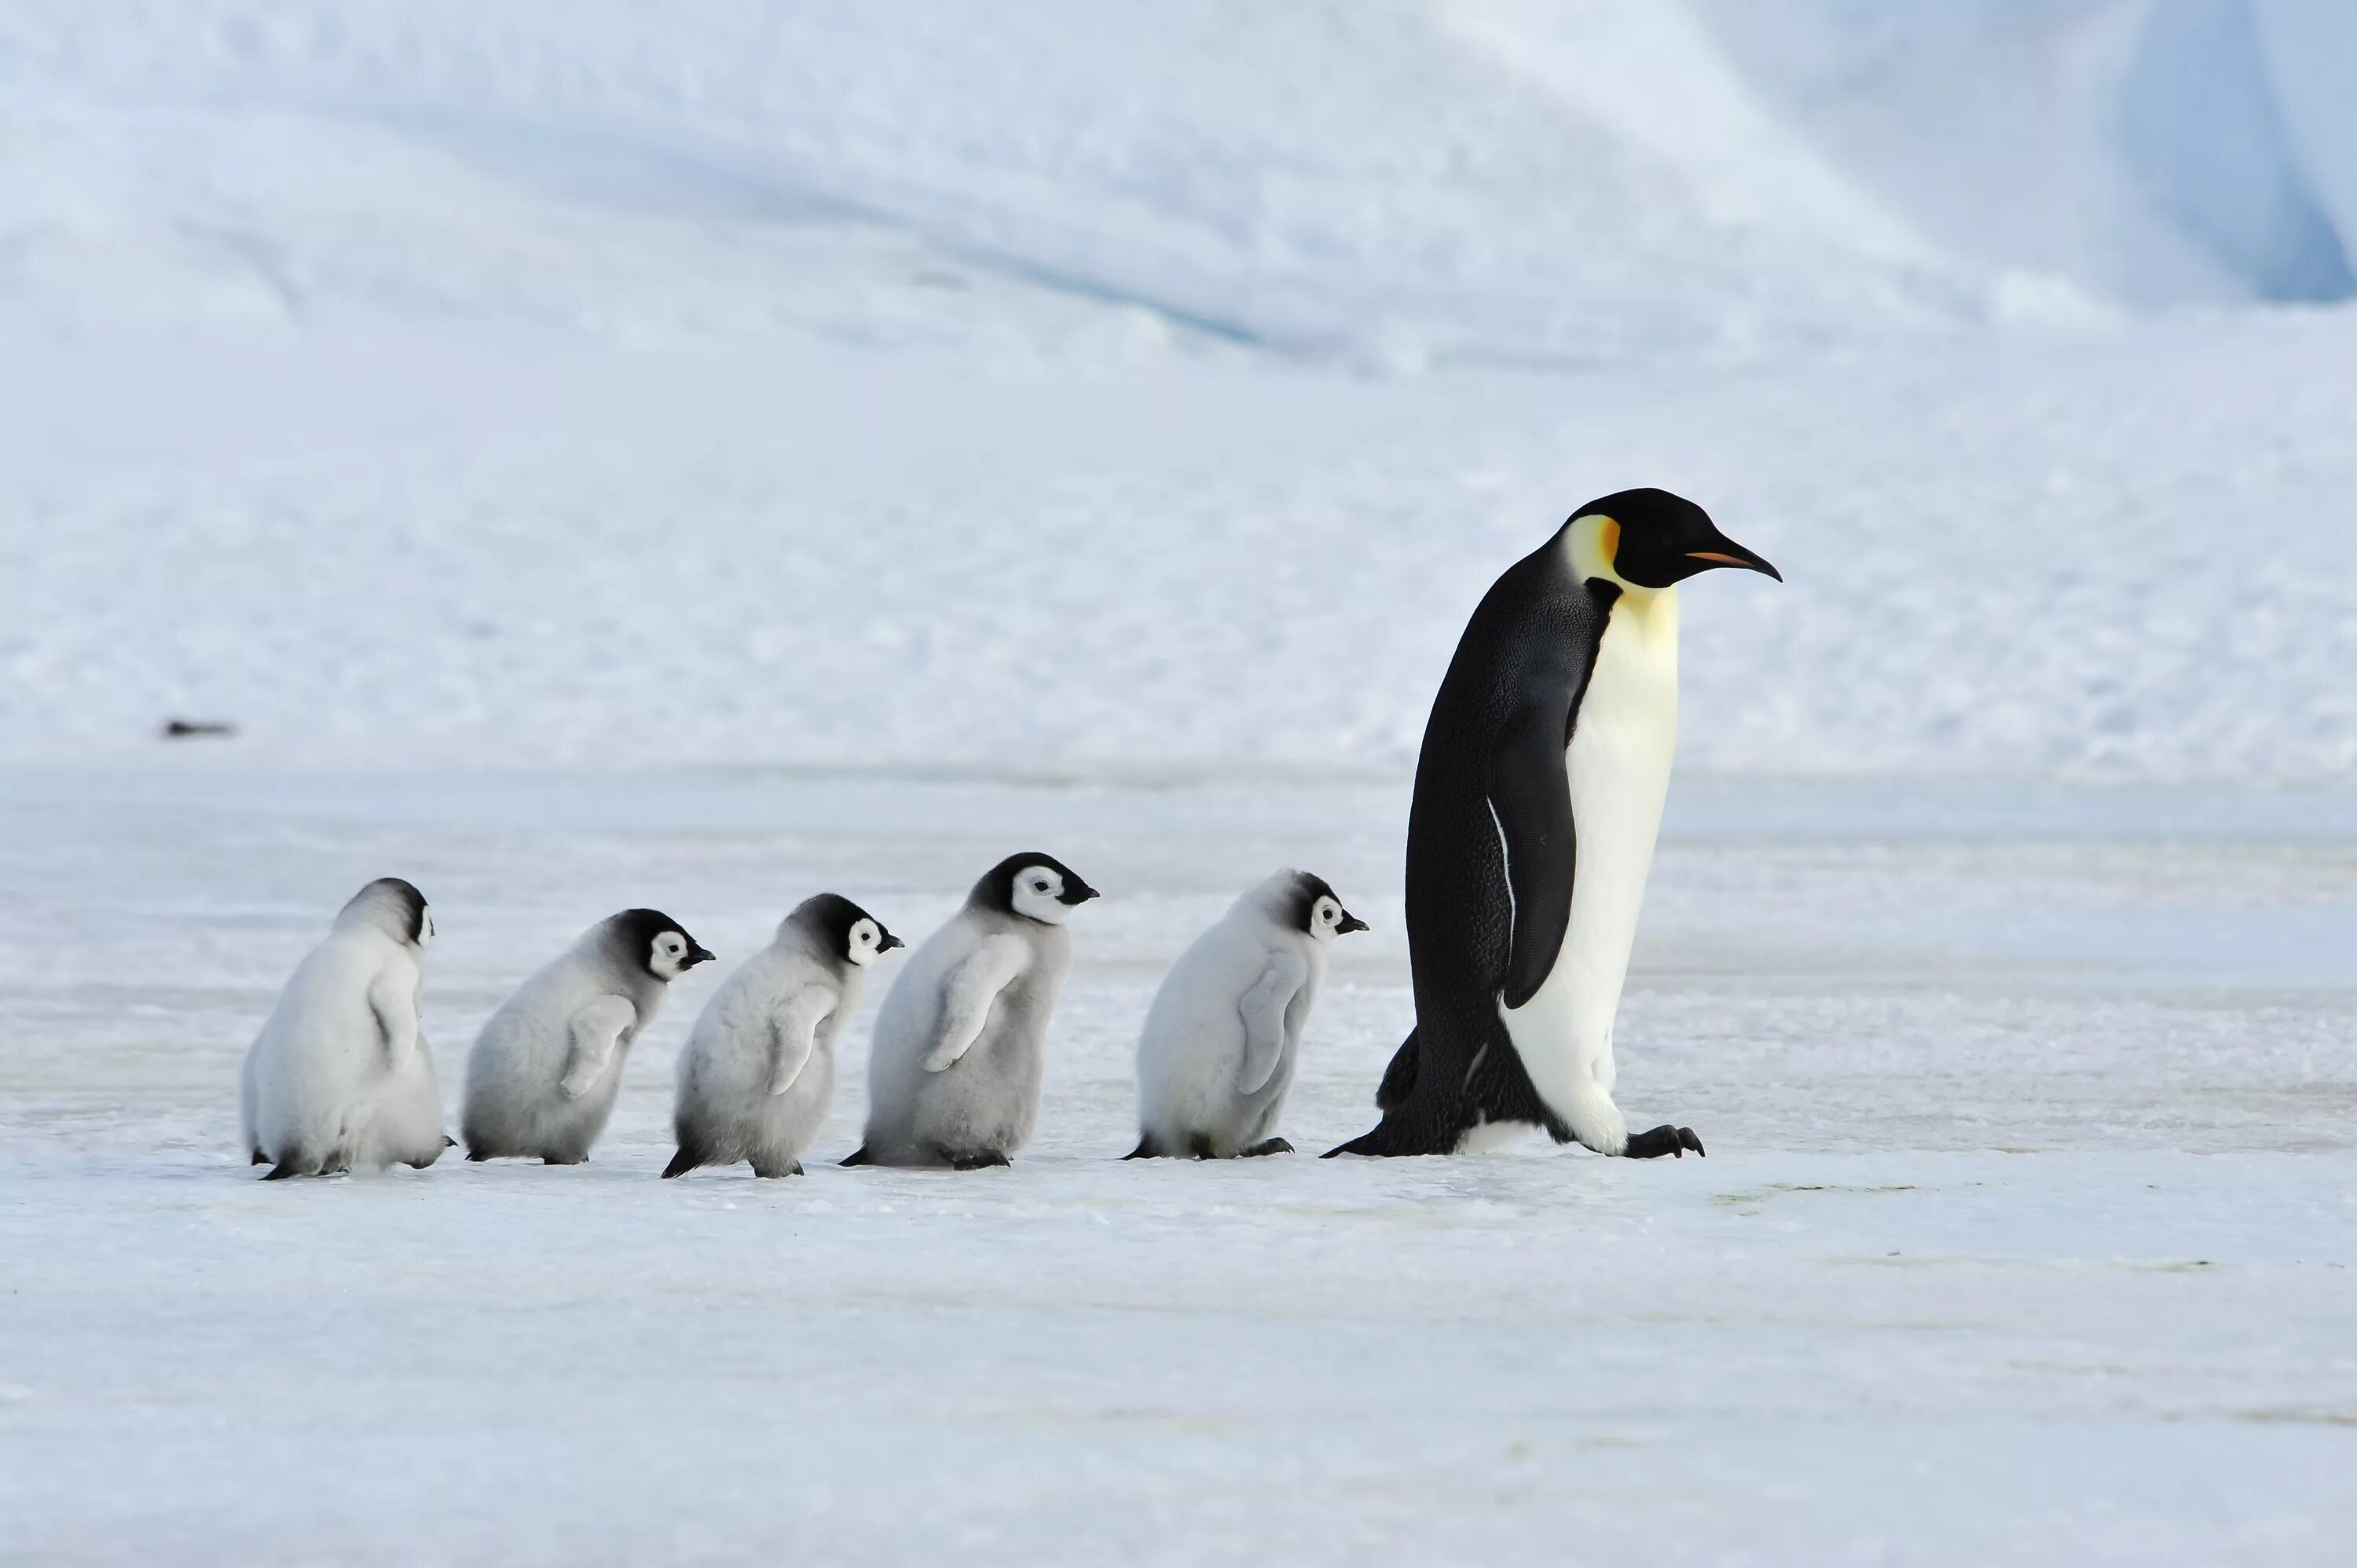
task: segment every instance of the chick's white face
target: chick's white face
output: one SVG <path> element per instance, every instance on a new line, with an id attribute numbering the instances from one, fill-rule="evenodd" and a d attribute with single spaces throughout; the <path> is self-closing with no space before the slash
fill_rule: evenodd
<path id="1" fill-rule="evenodd" d="M 675 979 L 688 965 L 685 961 L 689 945 L 683 934 L 675 930 L 667 930 L 654 940 L 650 956 L 649 968 L 655 976 L 666 982 Z"/>
<path id="2" fill-rule="evenodd" d="M 853 965 L 864 967 L 874 960 L 882 950 L 882 932 L 875 920 L 863 918 L 854 923 L 848 935 L 846 957 Z"/>
<path id="3" fill-rule="evenodd" d="M 1333 897 L 1321 896 L 1314 902 L 1309 919 L 1309 934 L 1319 943 L 1331 942 L 1339 933 L 1346 913 Z"/>
<path id="4" fill-rule="evenodd" d="M 1034 865 L 1022 868 L 1015 875 L 1010 903 L 1016 913 L 1044 923 L 1061 924 L 1069 918 L 1072 907 L 1060 901 L 1066 885 L 1060 872 L 1046 866 Z"/>

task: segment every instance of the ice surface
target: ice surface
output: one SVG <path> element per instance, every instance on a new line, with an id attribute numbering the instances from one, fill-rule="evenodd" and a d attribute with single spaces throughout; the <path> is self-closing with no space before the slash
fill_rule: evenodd
<path id="1" fill-rule="evenodd" d="M 949 1551 L 974 1562 L 1561 1561 L 1565 1551 L 1672 1562 L 2341 1562 L 2357 1513 L 2357 1288 L 2347 950 L 2357 931 L 2357 829 L 2331 799 L 1703 785 L 1678 791 L 1620 1038 L 1623 1105 L 1697 1126 L 1712 1156 L 1640 1166 L 1542 1146 L 1458 1161 L 1130 1164 L 1133 1036 L 1162 968 L 1246 879 L 1286 859 L 1319 868 L 1377 927 L 1340 949 L 1286 1128 L 1306 1148 L 1353 1134 L 1409 1009 L 1396 905 L 1400 783 L 1031 784 L 778 775 L 355 779 L 17 769 L 0 775 L 0 1516 L 16 1557 L 180 1560 L 891 1562 Z M 670 1060 L 711 983 L 693 976 L 630 1061 L 614 1128 L 587 1167 L 472 1166 L 264 1187 L 234 1150 L 234 1064 L 276 985 L 351 884 L 391 868 L 424 885 L 438 912 L 426 1020 L 447 1081 L 502 992 L 603 908 L 642 899 L 673 910 L 731 962 L 805 891 L 835 886 L 921 934 L 1003 847 L 1038 839 L 1109 891 L 1075 923 L 1079 962 L 1057 1023 L 1040 1141 L 1012 1170 L 970 1176 L 813 1167 L 804 1181 L 762 1185 L 740 1170 L 662 1183 Z M 846 1039 L 847 1079 L 820 1155 L 855 1146 L 869 1010 Z"/>

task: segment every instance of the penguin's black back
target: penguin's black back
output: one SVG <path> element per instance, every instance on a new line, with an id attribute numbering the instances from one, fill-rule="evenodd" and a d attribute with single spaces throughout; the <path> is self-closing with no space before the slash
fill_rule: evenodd
<path id="1" fill-rule="evenodd" d="M 1379 1127 L 1337 1152 L 1380 1154 L 1448 1153 L 1477 1122 L 1521 1122 L 1545 1126 L 1559 1142 L 1569 1133 L 1534 1090 L 1498 1013 L 1511 957 L 1514 914 L 1504 854 L 1489 799 L 1491 757 L 1507 724 L 1530 703 L 1541 703 L 1566 746 L 1577 703 L 1594 664 L 1618 588 L 1577 575 L 1561 532 L 1498 578 L 1471 616 L 1434 702 L 1419 755 L 1406 852 L 1405 900 L 1416 1022 L 1385 1074 L 1376 1098 L 1384 1116 Z"/>

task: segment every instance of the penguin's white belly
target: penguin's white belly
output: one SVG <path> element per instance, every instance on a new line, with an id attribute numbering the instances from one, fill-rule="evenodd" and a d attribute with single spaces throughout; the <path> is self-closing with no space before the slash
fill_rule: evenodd
<path id="1" fill-rule="evenodd" d="M 1614 1081 L 1613 1026 L 1636 931 L 1674 754 L 1677 709 L 1677 613 L 1674 590 L 1662 590 L 1640 604 L 1632 592 L 1616 602 L 1567 746 L 1566 766 L 1577 847 L 1569 924 L 1554 968 L 1529 1004 L 1501 1014 L 1536 1091 L 1585 1145 L 1616 1155 L 1625 1144 L 1625 1127 L 1609 1094 Z"/>

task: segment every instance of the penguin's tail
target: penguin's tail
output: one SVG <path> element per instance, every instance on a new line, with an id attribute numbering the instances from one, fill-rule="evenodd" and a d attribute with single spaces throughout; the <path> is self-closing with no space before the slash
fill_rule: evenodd
<path id="1" fill-rule="evenodd" d="M 662 1173 L 662 1179 L 673 1179 L 697 1168 L 705 1162 L 699 1152 L 683 1144 Z"/>
<path id="2" fill-rule="evenodd" d="M 877 1164 L 867 1146 L 864 1144 L 839 1163 L 842 1166 L 857 1166 Z"/>
<path id="3" fill-rule="evenodd" d="M 1361 1136 L 1328 1151 L 1323 1159 L 1346 1155 L 1381 1157 L 1428 1153 L 1426 1148 L 1410 1146 L 1399 1124 L 1399 1112 L 1412 1097 L 1419 1079 L 1420 1055 L 1417 1029 L 1412 1028 L 1388 1064 L 1375 1093 L 1376 1107 L 1384 1113 L 1378 1125 Z"/>
<path id="4" fill-rule="evenodd" d="M 1389 1157 L 1428 1154 L 1436 1151 L 1421 1146 L 1412 1146 L 1403 1136 L 1393 1117 L 1387 1114 L 1376 1126 L 1359 1137 L 1329 1150 L 1320 1158 L 1332 1158 L 1345 1155 L 1373 1157 Z"/>
<path id="5" fill-rule="evenodd" d="M 1131 1153 L 1122 1157 L 1125 1161 L 1131 1160 L 1162 1157 L 1164 1151 L 1150 1134 L 1142 1134 L 1139 1144 Z"/>
<path id="6" fill-rule="evenodd" d="M 1420 1057 L 1416 1029 L 1412 1029 L 1388 1065 L 1376 1091 L 1376 1104 L 1380 1110 L 1389 1112 L 1405 1103 L 1412 1095 L 1419 1075 Z"/>

